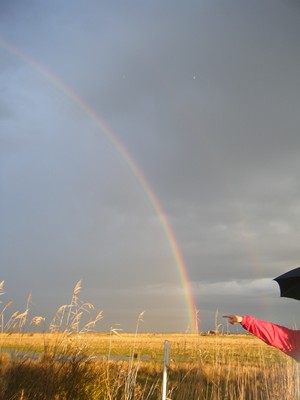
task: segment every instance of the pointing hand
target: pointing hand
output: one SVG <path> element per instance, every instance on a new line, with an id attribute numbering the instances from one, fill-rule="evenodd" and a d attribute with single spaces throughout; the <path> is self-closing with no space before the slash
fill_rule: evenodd
<path id="1" fill-rule="evenodd" d="M 233 325 L 237 323 L 241 323 L 242 321 L 242 316 L 236 315 L 224 315 L 223 318 L 228 318 L 228 322 Z"/>

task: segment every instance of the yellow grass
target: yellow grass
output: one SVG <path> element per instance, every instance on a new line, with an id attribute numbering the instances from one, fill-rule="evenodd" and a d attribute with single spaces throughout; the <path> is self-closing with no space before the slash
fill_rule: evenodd
<path id="1" fill-rule="evenodd" d="M 68 343 L 74 342 L 78 345 L 84 345 L 85 353 L 89 355 L 100 355 L 107 356 L 111 355 L 130 356 L 135 342 L 134 351 L 139 355 L 148 355 L 150 359 L 159 361 L 162 357 L 163 353 L 163 345 L 165 340 L 169 341 L 171 349 L 171 357 L 178 360 L 183 359 L 191 361 L 200 360 L 204 363 L 219 359 L 219 361 L 225 356 L 230 356 L 232 360 L 237 360 L 245 365 L 255 364 L 263 352 L 265 360 L 276 362 L 281 357 L 286 357 L 276 350 L 266 345 L 252 335 L 224 335 L 210 336 L 194 334 L 187 334 L 171 333 L 167 334 L 151 333 L 137 333 L 139 334 L 124 333 L 117 335 L 110 333 L 87 333 L 79 335 L 75 334 L 57 333 L 4 333 L 0 335 L 0 348 L 5 349 L 13 348 L 19 351 L 32 352 L 42 352 L 46 347 L 65 345 L 66 340 Z"/>
<path id="2" fill-rule="evenodd" d="M 168 340 L 171 348 L 171 360 L 168 372 L 168 398 L 174 400 L 299 400 L 299 376 L 298 365 L 291 359 L 274 349 L 264 344 L 252 335 L 226 335 L 204 336 L 196 334 L 139 334 L 138 329 L 143 313 L 138 316 L 135 334 L 121 333 L 113 329 L 108 333 L 92 333 L 91 331 L 102 318 L 102 312 L 98 312 L 94 318 L 90 316 L 94 308 L 92 304 L 80 301 L 81 280 L 75 286 L 70 303 L 60 307 L 50 323 L 48 333 L 45 320 L 42 316 L 30 317 L 31 293 L 23 312 L 10 311 L 11 303 L 4 304 L 0 315 L 0 400 L 147 400 L 156 400 L 161 399 L 164 340 Z M 28 333 L 30 326 L 41 324 L 46 333 Z M 0 295 L 4 293 L 3 280 L 0 284 Z"/>
<path id="3" fill-rule="evenodd" d="M 67 399 L 64 394 L 76 386 L 72 378 L 81 383 L 78 396 L 72 392 L 73 399 L 128 399 L 152 400 L 161 398 L 163 347 L 165 339 L 169 341 L 171 348 L 171 362 L 169 371 L 168 396 L 174 400 L 194 399 L 215 400 L 223 399 L 242 400 L 274 399 L 296 400 L 299 392 L 299 380 L 297 366 L 291 359 L 263 343 L 252 335 L 234 335 L 204 336 L 192 334 L 123 334 L 90 333 L 81 335 L 62 333 L 0 334 L 1 350 L 9 354 L 9 349 L 13 349 L 17 352 L 10 352 L 12 359 L 2 355 L 2 365 L 11 366 L 10 375 L 16 375 L 10 394 L 16 399 L 30 399 L 35 390 L 38 396 L 31 398 L 49 399 L 55 394 L 57 399 Z M 39 376 L 39 380 L 51 381 L 50 392 L 43 392 L 45 386 L 39 387 L 35 386 L 31 376 Z M 39 352 L 38 360 L 31 360 L 32 352 Z M 5 380 L 0 370 L 0 382 Z M 63 385 L 70 381 L 68 388 Z M 24 383 L 24 375 L 27 379 Z"/>

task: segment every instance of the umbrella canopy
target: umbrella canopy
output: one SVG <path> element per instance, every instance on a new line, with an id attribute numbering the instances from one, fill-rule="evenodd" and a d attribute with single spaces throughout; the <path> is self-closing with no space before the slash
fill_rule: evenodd
<path id="1" fill-rule="evenodd" d="M 285 273 L 281 275 L 274 279 L 279 285 L 280 289 L 280 296 L 282 297 L 286 297 L 295 299 L 300 300 L 300 267 L 298 267 Z"/>

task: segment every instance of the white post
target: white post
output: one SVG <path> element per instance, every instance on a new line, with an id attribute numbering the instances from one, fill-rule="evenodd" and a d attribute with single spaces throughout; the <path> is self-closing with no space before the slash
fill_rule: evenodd
<path id="1" fill-rule="evenodd" d="M 166 340 L 165 339 L 164 346 L 164 357 L 163 376 L 163 381 L 162 396 L 162 400 L 166 400 L 167 388 L 167 370 L 169 366 L 170 359 L 170 355 L 169 342 Z"/>

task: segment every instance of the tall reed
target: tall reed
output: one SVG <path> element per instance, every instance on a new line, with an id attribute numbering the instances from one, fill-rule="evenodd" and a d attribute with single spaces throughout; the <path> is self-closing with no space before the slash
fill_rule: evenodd
<path id="1" fill-rule="evenodd" d="M 162 350 L 165 337 L 152 335 L 151 337 L 139 333 L 139 325 L 143 322 L 144 312 L 138 316 L 135 333 L 129 336 L 123 333 L 120 328 L 112 327 L 110 334 L 106 336 L 108 341 L 107 356 L 101 360 L 95 356 L 97 352 L 90 350 L 92 342 L 101 340 L 99 335 L 91 333 L 103 316 L 102 311 L 93 316 L 94 306 L 80 299 L 81 280 L 75 286 L 69 303 L 60 307 L 49 325 L 49 333 L 43 333 L 43 347 L 38 358 L 33 358 L 30 353 L 30 346 L 27 355 L 23 351 L 11 358 L 5 353 L 0 353 L 0 400 L 12 399 L 19 400 L 161 400 L 162 376 Z M 168 380 L 168 398 L 175 400 L 299 400 L 299 376 L 298 365 L 291 359 L 265 345 L 259 345 L 258 341 L 250 336 L 226 335 L 219 334 L 214 337 L 180 334 L 170 336 L 172 352 Z M 10 301 L 2 307 L 1 318 L 1 343 L 14 339 L 16 348 L 24 338 L 27 327 L 31 325 L 47 324 L 44 317 L 37 316 L 29 318 L 31 299 L 30 293 L 25 308 L 22 312 L 15 311 L 7 315 L 11 307 Z M 111 354 L 116 352 L 121 341 L 125 342 L 127 359 L 114 361 Z M 152 357 L 146 362 L 139 356 L 145 349 Z M 4 282 L 0 282 L 0 295 L 4 293 Z"/>

